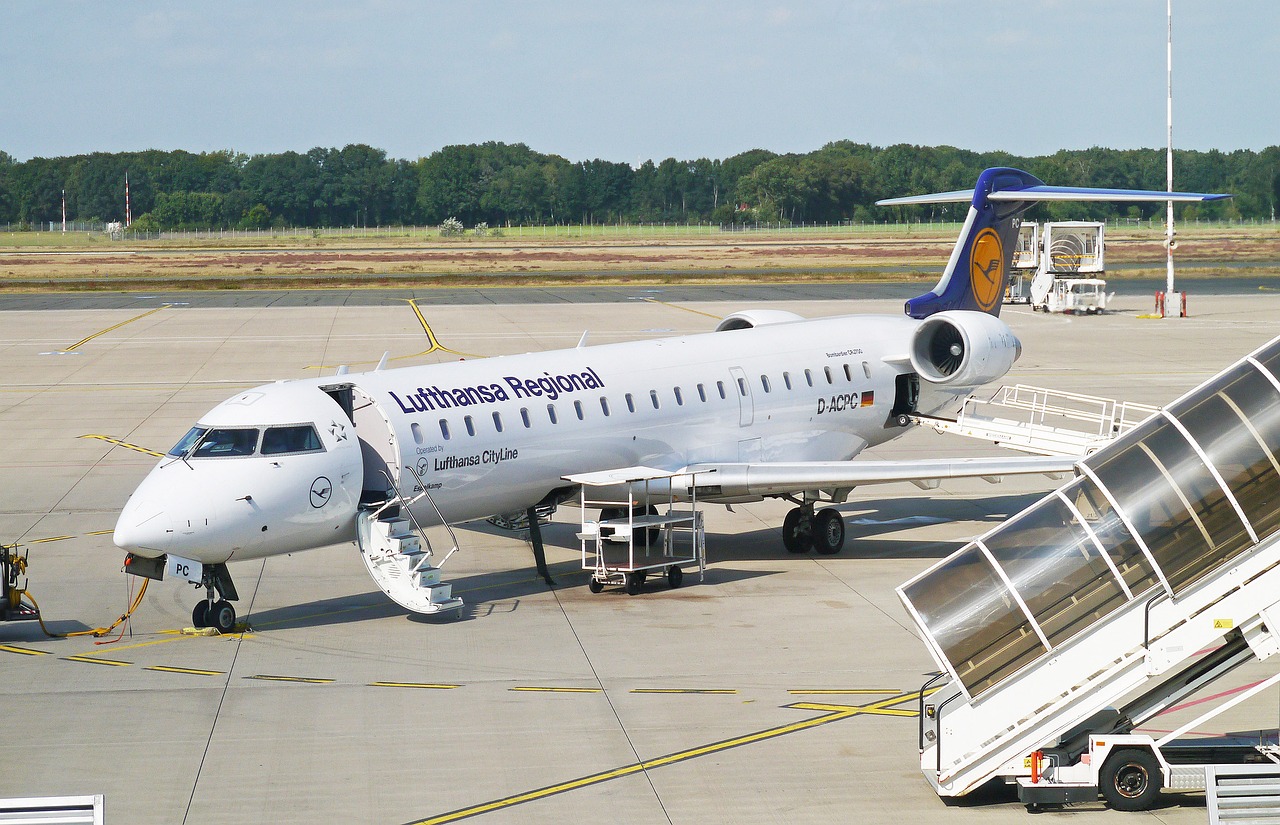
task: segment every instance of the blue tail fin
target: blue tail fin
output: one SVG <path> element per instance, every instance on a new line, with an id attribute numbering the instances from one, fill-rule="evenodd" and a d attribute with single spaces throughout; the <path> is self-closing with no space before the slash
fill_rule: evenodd
<path id="1" fill-rule="evenodd" d="M 1048 200 L 1109 201 L 1136 202 L 1173 200 L 1183 202 L 1221 199 L 1230 195 L 1048 186 L 1035 177 L 1018 169 L 997 167 L 982 171 L 973 190 L 967 190 L 878 201 L 878 205 L 902 205 L 970 202 L 971 206 L 953 252 L 939 282 L 931 291 L 906 302 L 905 311 L 909 317 L 922 318 L 947 310 L 969 310 L 999 315 L 1015 250 L 1021 215 L 1036 202 Z"/>

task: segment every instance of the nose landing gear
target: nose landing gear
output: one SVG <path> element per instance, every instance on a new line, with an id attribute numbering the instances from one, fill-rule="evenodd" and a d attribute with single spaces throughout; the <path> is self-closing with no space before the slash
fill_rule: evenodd
<path id="1" fill-rule="evenodd" d="M 205 565 L 200 585 L 206 589 L 206 598 L 195 605 L 192 614 L 192 625 L 197 628 L 214 627 L 221 633 L 229 633 L 234 629 L 236 622 L 236 612 L 230 601 L 238 601 L 238 596 L 225 563 Z"/>

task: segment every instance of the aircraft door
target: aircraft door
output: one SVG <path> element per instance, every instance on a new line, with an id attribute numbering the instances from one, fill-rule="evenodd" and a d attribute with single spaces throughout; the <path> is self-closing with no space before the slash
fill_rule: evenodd
<path id="1" fill-rule="evenodd" d="M 737 395 L 740 407 L 740 426 L 745 427 L 751 425 L 754 419 L 754 410 L 752 393 L 750 383 L 741 367 L 730 367 L 729 371 L 731 375 L 733 390 Z"/>
<path id="2" fill-rule="evenodd" d="M 401 484 L 398 445 L 394 429 L 376 402 L 357 387 L 352 387 L 352 419 L 360 442 L 364 469 L 363 492 L 390 493 L 394 495 L 394 488 Z"/>

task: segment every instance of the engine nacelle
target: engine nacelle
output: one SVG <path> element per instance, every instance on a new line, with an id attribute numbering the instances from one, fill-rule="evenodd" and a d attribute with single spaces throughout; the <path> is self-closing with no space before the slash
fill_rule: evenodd
<path id="1" fill-rule="evenodd" d="M 748 329 L 765 325 L 804 320 L 802 316 L 783 310 L 747 310 L 734 313 L 724 318 L 716 328 L 716 332 L 729 330 Z"/>
<path id="2" fill-rule="evenodd" d="M 976 386 L 1001 378 L 1021 355 L 1021 344 L 1010 328 L 997 317 L 976 311 L 945 311 L 931 316 L 924 320 L 913 335 L 910 348 L 910 361 L 915 371 L 925 380 L 939 385 Z"/>

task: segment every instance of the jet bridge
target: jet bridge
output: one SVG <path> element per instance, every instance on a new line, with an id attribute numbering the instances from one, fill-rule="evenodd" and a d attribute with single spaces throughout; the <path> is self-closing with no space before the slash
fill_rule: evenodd
<path id="1" fill-rule="evenodd" d="M 995 776 L 1028 787 L 1043 783 L 1041 755 L 1052 754 L 1050 766 L 1061 786 L 1073 783 L 1084 795 L 1049 797 L 1062 801 L 1108 795 L 1104 777 L 1124 776 L 1105 750 L 1144 722 L 1248 660 L 1269 658 L 1280 646 L 1280 507 L 1280 342 L 1279 337 L 1077 463 L 1078 478 L 897 588 L 941 671 L 922 691 L 919 739 L 922 772 L 942 797 L 962 796 Z M 1164 750 L 1167 739 L 1135 747 L 1160 773 L 1155 786 L 1203 787 L 1203 764 L 1189 772 Z M 1275 748 L 1260 745 L 1246 761 L 1280 761 Z"/>

